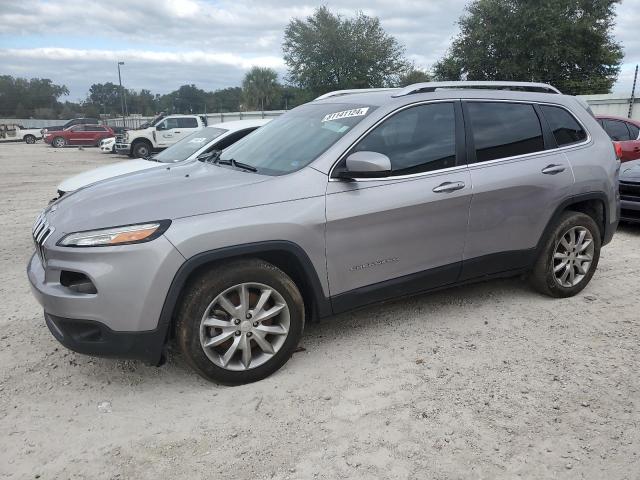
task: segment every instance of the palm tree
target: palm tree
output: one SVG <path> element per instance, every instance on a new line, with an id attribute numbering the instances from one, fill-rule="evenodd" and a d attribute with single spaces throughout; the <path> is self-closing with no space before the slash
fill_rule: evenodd
<path id="1" fill-rule="evenodd" d="M 248 107 L 263 110 L 273 102 L 279 93 L 280 87 L 277 80 L 277 73 L 274 69 L 254 66 L 246 73 L 242 84 L 243 92 L 243 96 Z"/>

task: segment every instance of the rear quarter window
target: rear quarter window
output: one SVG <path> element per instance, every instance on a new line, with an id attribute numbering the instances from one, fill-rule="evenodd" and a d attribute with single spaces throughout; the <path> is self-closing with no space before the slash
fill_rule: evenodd
<path id="1" fill-rule="evenodd" d="M 587 134 L 573 115 L 563 108 L 549 105 L 540 105 L 541 110 L 555 138 L 558 147 L 569 145 L 581 142 L 587 138 Z"/>

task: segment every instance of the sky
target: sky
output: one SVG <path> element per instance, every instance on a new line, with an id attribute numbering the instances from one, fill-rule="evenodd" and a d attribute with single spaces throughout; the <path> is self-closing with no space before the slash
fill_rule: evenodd
<path id="1" fill-rule="evenodd" d="M 308 17 L 321 3 L 343 16 L 353 16 L 358 10 L 381 19 L 383 28 L 405 45 L 407 56 L 420 68 L 427 69 L 443 56 L 458 30 L 456 23 L 469 0 L 352 0 L 345 2 L 294 0 L 33 0 L 0 0 L 0 75 L 48 78 L 69 88 L 71 101 L 85 99 L 91 83 L 118 82 L 117 61 L 124 61 L 122 68 L 123 83 L 129 89 L 147 88 L 156 93 L 167 93 L 184 84 L 194 84 L 206 90 L 239 86 L 246 71 L 253 66 L 272 67 L 284 78 L 286 71 L 281 48 L 284 29 L 290 19 Z M 614 33 L 616 39 L 622 43 L 625 53 L 621 72 L 613 92 L 629 94 L 635 65 L 640 62 L 640 0 L 624 0 L 617 8 L 618 18 Z"/>

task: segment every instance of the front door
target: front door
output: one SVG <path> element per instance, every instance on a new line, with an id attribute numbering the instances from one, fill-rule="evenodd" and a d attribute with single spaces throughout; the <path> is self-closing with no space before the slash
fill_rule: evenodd
<path id="1" fill-rule="evenodd" d="M 465 165 L 461 165 L 463 148 L 456 141 L 465 141 L 461 131 L 461 111 L 457 101 L 424 104 L 403 109 L 385 120 L 355 145 L 350 151 L 374 151 L 389 156 L 393 171 L 383 179 L 357 179 L 353 181 L 330 180 L 327 191 L 326 214 L 326 249 L 329 282 L 334 310 L 339 311 L 370 302 L 452 283 L 457 279 L 460 270 L 471 195 L 471 185 L 469 173 Z"/>
<path id="2" fill-rule="evenodd" d="M 67 142 L 70 145 L 88 145 L 91 141 L 93 137 L 94 132 L 89 131 L 85 125 L 76 125 L 69 128 L 69 132 Z"/>

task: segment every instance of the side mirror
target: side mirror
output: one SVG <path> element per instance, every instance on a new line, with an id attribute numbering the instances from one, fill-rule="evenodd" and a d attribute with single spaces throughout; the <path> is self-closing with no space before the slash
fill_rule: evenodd
<path id="1" fill-rule="evenodd" d="M 155 127 L 157 131 L 161 131 L 166 129 L 165 126 L 166 124 L 164 123 L 162 123 L 160 124 Z"/>
<path id="2" fill-rule="evenodd" d="M 346 159 L 346 167 L 340 171 L 336 172 L 336 177 L 344 179 L 365 178 L 380 178 L 388 176 L 391 171 L 391 160 L 385 155 L 377 152 L 369 151 L 360 151 L 349 155 Z"/>

